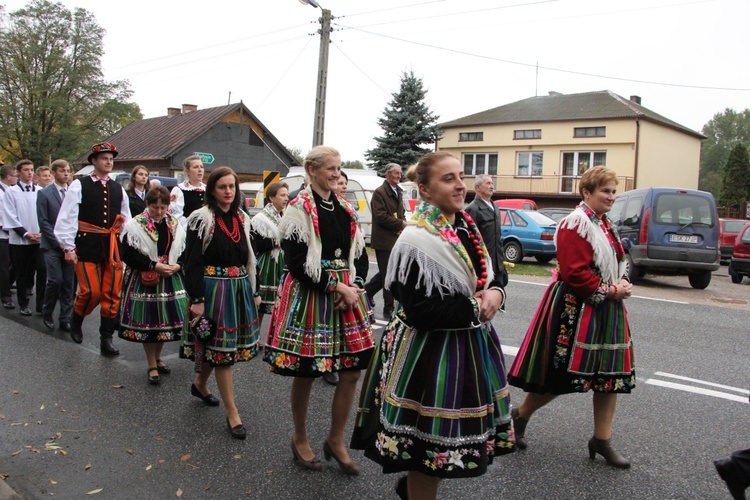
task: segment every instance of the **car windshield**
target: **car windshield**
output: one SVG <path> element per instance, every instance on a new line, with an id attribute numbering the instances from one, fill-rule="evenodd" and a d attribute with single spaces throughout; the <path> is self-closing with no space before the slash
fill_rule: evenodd
<path id="1" fill-rule="evenodd" d="M 554 220 L 547 216 L 538 212 L 539 211 L 524 210 L 523 213 L 525 214 L 540 226 L 554 226 L 557 224 Z"/>

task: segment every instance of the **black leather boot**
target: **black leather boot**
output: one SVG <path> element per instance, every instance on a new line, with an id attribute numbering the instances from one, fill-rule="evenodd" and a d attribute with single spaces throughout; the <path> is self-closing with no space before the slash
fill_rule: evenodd
<path id="1" fill-rule="evenodd" d="M 606 440 L 602 440 L 592 437 L 588 444 L 590 459 L 594 459 L 597 453 L 604 457 L 607 463 L 613 467 L 622 468 L 630 468 L 630 461 L 625 458 L 612 448 L 610 439 Z"/>
<path id="2" fill-rule="evenodd" d="M 78 344 L 81 344 L 83 339 L 82 326 L 83 321 L 84 317 L 77 314 L 73 313 L 71 318 L 70 329 L 70 336 L 73 341 Z"/>
<path id="3" fill-rule="evenodd" d="M 114 346 L 113 339 L 115 319 L 102 317 L 101 319 L 100 334 L 100 351 L 103 356 L 116 356 L 120 354 L 119 350 Z"/>
<path id="4" fill-rule="evenodd" d="M 528 420 L 524 419 L 520 417 L 519 412 L 517 408 L 511 408 L 511 414 L 513 422 L 516 448 L 521 449 L 527 449 L 527 443 L 524 437 L 527 424 L 528 424 Z"/>

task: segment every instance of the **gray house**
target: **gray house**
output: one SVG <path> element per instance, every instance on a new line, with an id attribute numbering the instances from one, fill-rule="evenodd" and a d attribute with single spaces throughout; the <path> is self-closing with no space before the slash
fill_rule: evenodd
<path id="1" fill-rule="evenodd" d="M 195 105 L 183 104 L 181 108 L 169 108 L 166 116 L 140 120 L 131 123 L 104 140 L 115 145 L 119 152 L 115 162 L 115 170 L 131 171 L 135 165 L 144 164 L 154 175 L 173 176 L 182 170 L 182 161 L 192 154 L 201 154 L 207 172 L 218 166 L 231 166 L 243 181 L 261 181 L 263 170 L 279 171 L 284 177 L 290 168 L 298 163 L 291 154 L 242 102 L 224 106 L 199 110 Z M 86 164 L 86 153 L 73 163 L 77 165 Z"/>

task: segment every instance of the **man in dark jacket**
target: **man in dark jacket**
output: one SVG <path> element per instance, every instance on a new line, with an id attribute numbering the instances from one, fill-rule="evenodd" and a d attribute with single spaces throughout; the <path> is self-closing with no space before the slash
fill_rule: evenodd
<path id="1" fill-rule="evenodd" d="M 484 241 L 491 259 L 495 278 L 505 287 L 508 281 L 508 276 L 504 264 L 504 254 L 500 224 L 500 215 L 498 207 L 492 201 L 492 195 L 494 191 L 494 182 L 491 175 L 482 175 L 475 178 L 474 188 L 476 195 L 473 201 L 468 206 L 466 210 L 476 223 Z"/>
<path id="2" fill-rule="evenodd" d="M 373 216 L 371 239 L 371 247 L 375 249 L 378 271 L 369 282 L 365 285 L 365 289 L 371 298 L 382 289 L 384 301 L 383 314 L 388 320 L 393 312 L 393 297 L 390 292 L 382 287 L 387 273 L 387 266 L 391 251 L 399 235 L 406 225 L 403 200 L 403 191 L 399 186 L 402 170 L 398 164 L 390 163 L 385 168 L 386 181 L 374 191 L 371 202 L 371 209 Z"/>

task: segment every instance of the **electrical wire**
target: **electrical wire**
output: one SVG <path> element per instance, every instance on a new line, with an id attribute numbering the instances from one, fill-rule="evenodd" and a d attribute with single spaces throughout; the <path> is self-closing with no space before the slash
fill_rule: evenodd
<path id="1" fill-rule="evenodd" d="M 302 49 L 294 59 L 286 70 L 277 81 L 273 87 L 258 105 L 255 109 L 257 110 L 261 109 L 266 100 L 270 97 L 280 84 L 305 51 L 313 38 L 310 37 Z"/>
<path id="2" fill-rule="evenodd" d="M 435 3 L 442 3 L 448 0 L 432 0 L 418 3 L 401 6 L 393 7 L 382 9 L 351 14 L 340 16 L 336 16 L 337 18 L 352 17 L 369 14 L 385 12 L 413 7 Z"/>
<path id="3" fill-rule="evenodd" d="M 642 80 L 630 78 L 618 77 L 552 67 L 523 62 L 515 61 L 444 47 L 421 42 L 412 41 L 397 37 L 374 32 L 354 27 L 347 28 L 380 37 L 420 46 L 467 56 L 526 67 L 544 69 L 550 71 L 619 81 L 680 88 L 687 88 L 707 90 L 738 91 L 747 92 L 750 88 L 738 88 L 682 84 Z"/>
<path id="4" fill-rule="evenodd" d="M 386 90 L 382 87 L 372 78 L 358 65 L 354 61 L 354 60 L 347 55 L 339 45 L 332 41 L 332 43 L 336 49 L 340 51 L 349 62 L 354 66 L 368 79 L 386 95 L 391 95 L 391 93 Z"/>

